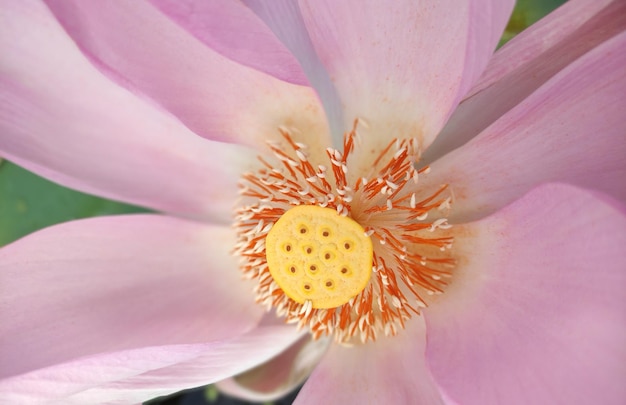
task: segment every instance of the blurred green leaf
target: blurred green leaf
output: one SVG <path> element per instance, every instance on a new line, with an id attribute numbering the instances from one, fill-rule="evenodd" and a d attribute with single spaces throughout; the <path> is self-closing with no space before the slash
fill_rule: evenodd
<path id="1" fill-rule="evenodd" d="M 204 398 L 209 404 L 217 402 L 219 396 L 219 392 L 216 386 L 214 385 L 208 385 L 205 389 L 204 394 Z"/>
<path id="2" fill-rule="evenodd" d="M 54 224 L 87 217 L 127 213 L 146 212 L 144 209 L 96 197 L 65 188 L 42 178 L 7 161 L 1 161 L 0 166 L 0 247 L 34 231 Z"/>
<path id="3" fill-rule="evenodd" d="M 567 1 L 565 0 L 517 0 L 517 2 L 512 16 L 507 26 L 500 43 L 500 46 L 507 42 L 522 31 L 552 11 Z"/>

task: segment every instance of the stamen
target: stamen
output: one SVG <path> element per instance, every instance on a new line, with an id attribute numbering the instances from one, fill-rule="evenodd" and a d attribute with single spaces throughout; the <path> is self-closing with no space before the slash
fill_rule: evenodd
<path id="1" fill-rule="evenodd" d="M 287 145 L 268 143 L 275 162 L 259 157 L 260 168 L 257 172 L 243 174 L 240 192 L 247 203 L 236 210 L 238 240 L 234 252 L 241 257 L 244 277 L 257 280 L 257 302 L 300 327 L 308 327 L 314 338 L 330 334 L 339 342 L 350 342 L 355 338 L 362 342 L 375 340 L 380 334 L 395 335 L 408 319 L 419 314 L 433 296 L 443 292 L 452 275 L 456 263 L 449 253 L 453 242 L 447 221 L 441 214 L 450 210 L 452 201 L 447 184 L 432 193 L 426 193 L 417 186 L 419 176 L 429 173 L 430 167 L 414 168 L 419 155 L 416 139 L 393 139 L 374 160 L 371 173 L 350 173 L 350 156 L 357 146 L 357 126 L 363 120 L 355 120 L 352 130 L 344 135 L 343 151 L 326 149 L 327 162 L 312 162 L 305 144 L 295 141 L 291 130 L 283 128 L 278 129 Z M 359 254 L 359 258 L 365 257 L 368 277 L 363 284 L 340 300 L 332 300 L 332 294 L 322 294 L 321 299 L 312 292 L 338 290 L 337 278 L 326 277 L 324 263 L 333 261 L 345 246 L 337 245 L 337 251 L 321 251 L 320 247 L 304 236 L 314 235 L 322 240 L 338 230 L 318 228 L 312 221 L 304 234 L 290 234 L 292 239 L 277 239 L 270 236 L 294 208 L 327 210 L 340 221 L 350 221 L 359 227 L 359 237 L 373 241 L 371 256 Z M 298 266 L 286 262 L 294 251 L 304 255 L 316 253 L 319 263 L 297 262 Z M 294 293 L 281 277 L 293 280 L 293 274 L 304 271 L 310 275 L 310 280 L 301 279 Z M 355 268 L 340 265 L 333 267 L 333 277 L 354 274 Z M 272 262 L 277 260 L 283 273 L 274 273 Z M 357 179 L 350 185 L 348 178 Z"/>

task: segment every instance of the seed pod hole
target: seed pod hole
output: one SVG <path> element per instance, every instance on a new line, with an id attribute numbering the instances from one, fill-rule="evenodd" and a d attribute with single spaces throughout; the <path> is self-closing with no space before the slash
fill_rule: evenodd
<path id="1" fill-rule="evenodd" d="M 319 230 L 319 234 L 322 238 L 326 239 L 331 237 L 332 235 L 331 229 L 324 227 Z"/>

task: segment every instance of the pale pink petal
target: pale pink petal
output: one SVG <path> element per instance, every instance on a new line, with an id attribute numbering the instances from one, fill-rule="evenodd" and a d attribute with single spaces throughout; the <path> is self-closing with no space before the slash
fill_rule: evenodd
<path id="1" fill-rule="evenodd" d="M 443 404 L 438 388 L 427 367 L 424 355 L 425 345 L 425 326 L 422 318 L 415 318 L 407 322 L 407 329 L 399 331 L 396 337 L 380 337 L 375 343 L 365 344 L 356 344 L 352 346 L 332 345 L 303 387 L 294 403 L 298 405 L 311 404 L 339 405 L 350 404 Z"/>
<path id="2" fill-rule="evenodd" d="M 437 0 L 416 2 L 410 0 L 389 2 L 373 1 L 316 1 L 301 1 L 302 15 L 317 53 L 328 71 L 336 87 L 343 106 L 343 131 L 349 130 L 355 118 L 363 118 L 369 125 L 369 129 L 360 128 L 363 135 L 363 165 L 371 165 L 371 149 L 380 150 L 394 137 L 417 137 L 424 147 L 430 144 L 463 94 L 483 70 L 504 28 L 513 6 L 513 1 L 476 1 L 462 2 Z"/>
<path id="3" fill-rule="evenodd" d="M 291 0 L 274 0 L 270 1 L 260 0 L 242 0 L 246 5 L 263 20 L 274 33 L 285 45 L 299 61 L 309 81 L 316 91 L 323 103 L 333 138 L 334 147 L 341 147 L 345 130 L 342 120 L 342 105 L 333 82 L 317 54 L 305 26 L 298 2 Z"/>
<path id="4" fill-rule="evenodd" d="M 0 48 L 3 52 L 0 67 L 0 155 L 55 181 L 80 190 L 153 208 L 193 216 L 209 216 L 221 222 L 228 220 L 237 191 L 236 183 L 244 169 L 254 161 L 255 152 L 244 147 L 205 140 L 191 132 L 170 115 L 107 79 L 88 62 L 56 22 L 44 5 L 27 0 L 18 2 L 4 2 L 0 10 Z"/>
<path id="5" fill-rule="evenodd" d="M 541 83 L 577 58 L 611 37 L 622 31 L 626 22 L 623 16 L 624 4 L 618 0 L 569 0 L 553 12 L 512 39 L 490 59 L 484 73 L 468 95 L 470 97 L 501 80 L 522 66 L 539 58 L 545 59 L 556 56 L 546 52 L 550 50 L 555 51 L 555 46 L 561 49 L 563 59 L 553 60 L 551 64 L 553 70 L 551 74 L 540 79 L 546 72 L 535 72 L 540 74 L 535 76 L 536 83 Z"/>
<path id="6" fill-rule="evenodd" d="M 0 394 L 7 403 L 21 404 L 25 403 L 94 404 L 121 404 L 138 403 L 155 397 L 198 386 L 209 384 L 252 367 L 278 354 L 302 335 L 295 327 L 284 325 L 258 328 L 243 335 L 203 344 L 156 346 L 86 357 L 67 363 L 0 381 Z"/>
<path id="7" fill-rule="evenodd" d="M 279 355 L 265 363 L 234 377 L 218 382 L 216 385 L 220 391 L 234 397 L 255 402 L 276 400 L 288 394 L 304 382 L 324 354 L 330 343 L 330 339 L 313 340 L 310 334 L 307 334 Z"/>
<path id="8" fill-rule="evenodd" d="M 463 404 L 623 404 L 626 399 L 626 387 L 623 383 L 626 367 L 626 304 L 623 297 L 626 286 L 626 214 L 612 203 L 597 198 L 590 192 L 567 185 L 551 184 L 539 188 L 490 217 L 458 228 L 454 247 L 460 264 L 454 272 L 452 286 L 424 312 L 427 321 L 428 341 L 426 352 L 433 376 L 450 397 Z"/>
<path id="9" fill-rule="evenodd" d="M 560 181 L 602 191 L 622 200 L 626 200 L 626 158 L 626 139 L 624 111 L 626 111 L 626 33 L 622 33 L 591 51 L 551 79 L 522 103 L 508 113 L 470 142 L 432 164 L 432 173 L 424 179 L 424 187 L 445 183 L 450 184 L 456 200 L 450 218 L 456 222 L 485 216 L 519 197 L 535 186 L 543 182 Z"/>
<path id="10" fill-rule="evenodd" d="M 121 83 L 150 97 L 177 117 L 190 129 L 205 138 L 265 147 L 265 140 L 280 138 L 278 126 L 297 127 L 312 140 L 326 140 L 328 135 L 321 105 L 311 87 L 293 85 L 233 61 L 213 50 L 148 2 L 132 0 L 119 0 L 112 2 L 96 0 L 48 0 L 48 4 L 73 39 L 101 70 L 115 78 Z"/>
<path id="11" fill-rule="evenodd" d="M 241 279 L 237 259 L 228 254 L 235 242 L 234 232 L 228 227 L 215 227 L 164 216 L 140 215 L 95 218 L 61 224 L 30 235 L 0 250 L 0 359 L 0 377 L 6 377 L 100 353 L 163 345 L 205 343 L 232 337 L 251 329 L 259 322 L 263 313 L 261 307 L 255 304 L 251 287 Z"/>
<path id="12" fill-rule="evenodd" d="M 461 85 L 458 94 L 457 102 L 463 97 L 467 95 L 468 91 L 475 85 L 479 78 L 483 76 L 485 70 L 491 63 L 495 49 L 500 40 L 514 8 L 515 1 L 483 0 L 469 0 L 469 20 L 467 38 L 467 46 L 465 63 Z"/>
<path id="13" fill-rule="evenodd" d="M 460 146 L 475 136 L 505 113 L 525 99 L 535 90 L 569 64 L 587 52 L 626 28 L 626 2 L 619 0 L 570 0 L 561 7 L 513 39 L 494 55 L 481 79 L 455 111 L 442 131 L 423 156 L 424 161 L 429 162 Z"/>
<path id="14" fill-rule="evenodd" d="M 237 1 L 174 0 L 149 0 L 155 6 L 187 30 L 213 50 L 239 63 L 256 69 L 286 81 L 307 86 L 308 82 L 297 60 L 264 23 L 249 8 Z"/>

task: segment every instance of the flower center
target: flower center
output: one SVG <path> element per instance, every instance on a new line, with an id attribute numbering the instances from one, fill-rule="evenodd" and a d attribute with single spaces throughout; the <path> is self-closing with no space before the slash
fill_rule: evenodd
<path id="1" fill-rule="evenodd" d="M 338 215 L 336 210 L 307 205 L 293 207 L 282 215 L 267 234 L 266 243 L 266 258 L 270 273 L 275 281 L 285 294 L 297 303 L 305 304 L 308 299 L 312 308 L 333 308 L 343 305 L 362 291 L 369 281 L 372 271 L 373 246 L 371 241 L 361 226 L 351 218 Z"/>
<path id="2" fill-rule="evenodd" d="M 455 263 L 450 254 L 453 239 L 445 216 L 450 209 L 451 200 L 445 184 L 433 191 L 420 188 L 418 178 L 430 172 L 428 167 L 416 168 L 419 152 L 416 139 L 393 139 L 371 163 L 366 173 L 355 172 L 350 163 L 352 151 L 358 147 L 357 119 L 352 129 L 344 135 L 343 150 L 326 149 L 326 162 L 312 162 L 306 145 L 295 141 L 292 131 L 280 129 L 285 142 L 268 143 L 274 158 L 259 157 L 261 169 L 243 175 L 241 183 L 242 205 L 237 209 L 235 226 L 238 237 L 234 253 L 241 257 L 241 269 L 245 277 L 256 281 L 257 302 L 302 328 L 307 327 L 315 338 L 331 334 L 338 342 L 373 341 L 379 334 L 393 335 L 432 301 L 432 296 L 442 293 L 451 278 Z"/>

